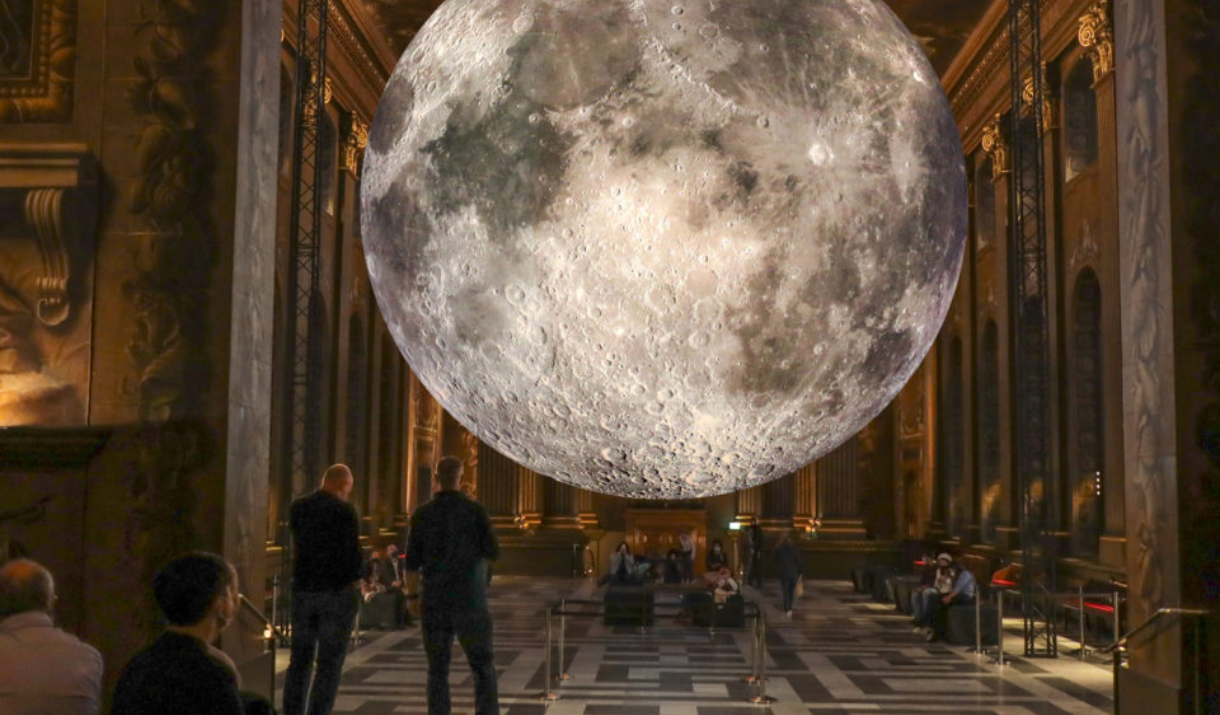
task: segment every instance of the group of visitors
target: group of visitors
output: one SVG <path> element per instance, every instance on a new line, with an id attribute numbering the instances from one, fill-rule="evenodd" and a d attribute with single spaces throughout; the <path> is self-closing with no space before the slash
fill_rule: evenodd
<path id="1" fill-rule="evenodd" d="M 498 545 L 484 509 L 458 489 L 464 464 L 456 457 L 444 457 L 436 467 L 438 494 L 412 514 L 405 559 L 389 548 L 367 567 L 360 552 L 357 511 L 348 501 L 355 480 L 346 465 L 328 467 L 318 489 L 294 501 L 289 514 L 294 543 L 292 582 L 292 645 L 283 698 L 283 715 L 328 715 L 333 708 L 356 614 L 363 593 L 374 587 L 397 590 L 410 615 L 422 616 L 422 637 L 428 664 L 427 694 L 429 715 L 449 715 L 449 669 L 452 643 L 456 635 L 473 671 L 477 715 L 495 715 L 499 712 L 492 644 L 492 623 L 486 601 L 488 562 L 498 557 Z M 157 572 L 151 589 L 164 621 L 164 632 L 124 665 L 109 708 L 112 715 L 259 715 L 275 712 L 270 701 L 241 691 L 241 678 L 232 660 L 214 644 L 240 609 L 238 574 L 232 565 L 219 555 L 195 550 L 172 559 Z M 0 566 L 0 713 L 7 715 L 96 715 L 101 711 L 103 664 L 98 650 L 53 625 L 54 580 L 49 570 L 29 559 L 15 559 Z"/>
<path id="2" fill-rule="evenodd" d="M 685 533 L 678 539 L 682 549 L 670 549 L 663 560 L 633 554 L 630 545 L 625 541 L 619 542 L 611 556 L 608 570 L 599 583 L 612 585 L 691 584 L 696 582 L 691 563 L 695 540 Z M 782 604 L 786 617 L 791 618 L 802 574 L 799 551 L 787 535 L 782 535 L 774 550 L 773 559 L 780 583 Z M 706 556 L 701 585 L 713 590 L 718 600 L 739 591 L 738 581 L 733 578 L 727 553 L 720 540 L 714 540 Z M 743 540 L 748 541 L 742 553 L 747 554 L 742 566 L 743 580 L 754 585 L 761 585 L 758 564 L 761 540 L 754 527 L 743 532 Z M 681 537 L 688 537 L 689 543 L 683 541 Z"/>
<path id="3" fill-rule="evenodd" d="M 924 569 L 919 587 L 913 591 L 911 602 L 913 617 L 911 621 L 916 632 L 921 632 L 929 642 L 944 638 L 947 629 L 948 609 L 953 606 L 974 604 L 977 590 L 976 580 L 971 571 L 958 562 L 948 553 L 941 553 L 933 560 L 930 553 L 923 556 Z"/>

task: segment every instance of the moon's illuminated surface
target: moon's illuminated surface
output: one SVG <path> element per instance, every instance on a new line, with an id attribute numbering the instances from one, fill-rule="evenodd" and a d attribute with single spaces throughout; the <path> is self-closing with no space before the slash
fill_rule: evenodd
<path id="1" fill-rule="evenodd" d="M 756 485 L 794 471 L 852 436 L 890 402 L 930 348 L 952 298 L 963 252 L 966 212 L 965 176 L 958 133 L 938 81 L 916 42 L 881 0 L 448 0 L 422 28 L 393 73 L 373 124 L 362 184 L 363 238 L 373 284 L 391 333 L 414 371 L 449 412 L 498 451 L 543 474 L 601 492 L 644 497 L 694 497 Z"/>

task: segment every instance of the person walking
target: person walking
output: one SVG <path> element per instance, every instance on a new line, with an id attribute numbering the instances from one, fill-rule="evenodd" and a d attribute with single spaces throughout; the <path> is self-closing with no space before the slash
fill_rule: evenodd
<path id="1" fill-rule="evenodd" d="M 802 573 L 799 553 L 788 534 L 784 534 L 774 552 L 774 558 L 779 576 L 780 582 L 783 609 L 787 618 L 791 617 L 794 606 L 795 590 Z"/>
<path id="2" fill-rule="evenodd" d="M 418 616 L 422 606 L 422 637 L 428 664 L 427 697 L 429 715 L 449 715 L 451 709 L 449 683 L 451 647 L 455 634 L 467 657 L 474 679 L 476 715 L 499 715 L 496 675 L 493 656 L 493 626 L 486 599 L 489 562 L 499 557 L 499 547 L 485 509 L 458 489 L 464 466 L 458 457 L 446 456 L 437 464 L 436 477 L 439 490 L 430 502 L 419 507 L 411 516 L 405 566 L 409 605 Z M 422 594 L 418 591 L 422 574 Z"/>
<path id="3" fill-rule="evenodd" d="M 292 637 L 289 666 L 284 684 L 283 715 L 305 715 L 308 705 L 308 715 L 329 715 L 333 707 L 359 602 L 362 565 L 357 512 L 348 501 L 354 482 L 350 469 L 344 464 L 334 464 L 326 470 L 318 489 L 295 500 L 290 507 L 290 524 L 295 548 L 292 578 Z"/>

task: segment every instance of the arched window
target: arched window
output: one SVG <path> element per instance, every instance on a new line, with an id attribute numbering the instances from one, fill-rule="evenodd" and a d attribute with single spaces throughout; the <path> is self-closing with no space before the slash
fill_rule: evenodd
<path id="1" fill-rule="evenodd" d="M 1102 400 L 1101 291 L 1096 274 L 1090 269 L 1086 269 L 1078 276 L 1073 296 L 1073 359 L 1071 364 L 1075 421 L 1072 432 L 1075 470 L 1072 476 L 1071 513 L 1076 552 L 1083 555 L 1097 555 L 1104 522 L 1104 512 L 1102 499 L 1104 454 L 1104 414 Z"/>
<path id="2" fill-rule="evenodd" d="M 985 542 L 994 542 L 996 537 L 996 526 L 999 520 L 1001 500 L 1000 427 L 1000 384 L 998 328 L 994 319 L 988 319 L 983 329 L 979 383 L 979 429 L 978 486 L 981 539 Z"/>
<path id="3" fill-rule="evenodd" d="M 1091 62 L 1082 59 L 1075 64 L 1063 85 L 1064 125 L 1064 181 L 1070 181 L 1096 160 L 1098 155 L 1098 142 L 1096 97 L 1091 85 L 1092 79 Z"/>
<path id="4" fill-rule="evenodd" d="M 349 320 L 348 346 L 347 399 L 346 403 L 344 459 L 357 477 L 360 493 L 359 501 L 361 513 L 369 514 L 372 506 L 369 499 L 371 481 L 367 473 L 368 457 L 367 453 L 368 437 L 368 353 L 365 341 L 365 331 L 359 315 L 352 315 Z"/>

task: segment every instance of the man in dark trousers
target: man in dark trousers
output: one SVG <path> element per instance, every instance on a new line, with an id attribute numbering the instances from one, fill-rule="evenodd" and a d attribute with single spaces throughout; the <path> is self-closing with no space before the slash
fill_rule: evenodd
<path id="1" fill-rule="evenodd" d="M 439 491 L 430 502 L 418 508 L 411 517 L 406 559 L 408 599 L 418 598 L 420 577 L 422 573 L 422 635 L 428 663 L 427 699 L 429 715 L 450 715 L 449 671 L 452 642 L 456 635 L 466 655 L 474 678 L 476 715 L 498 715 L 497 681 L 493 662 L 492 623 L 486 600 L 489 561 L 498 558 L 498 545 L 485 510 L 458 490 L 463 467 L 459 458 L 447 455 L 437 464 L 436 475 Z M 418 610 L 418 600 L 411 600 L 412 608 Z"/>
<path id="2" fill-rule="evenodd" d="M 354 479 L 347 465 L 337 464 L 326 469 L 320 488 L 295 500 L 290 507 L 290 524 L 294 541 L 294 559 L 292 579 L 292 641 L 290 662 L 284 686 L 283 715 L 305 715 L 305 706 L 308 701 L 308 715 L 329 715 L 333 706 L 359 601 L 359 584 L 362 566 L 357 512 L 347 500 L 352 490 Z"/>

